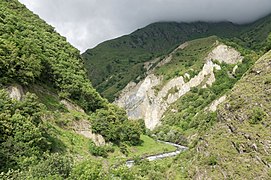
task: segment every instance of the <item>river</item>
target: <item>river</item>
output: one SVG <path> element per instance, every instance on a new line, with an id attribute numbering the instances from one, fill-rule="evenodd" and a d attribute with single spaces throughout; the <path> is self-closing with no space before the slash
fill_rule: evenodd
<path id="1" fill-rule="evenodd" d="M 159 142 L 171 145 L 176 147 L 177 149 L 175 151 L 163 153 L 160 154 L 150 155 L 146 157 L 145 157 L 141 159 L 146 159 L 150 161 L 152 161 L 165 158 L 170 157 L 171 157 L 175 156 L 188 149 L 188 147 L 182 146 L 174 143 L 161 141 L 158 140 L 158 142 Z M 134 160 L 129 160 L 127 161 L 126 162 L 126 166 L 130 168 L 131 167 L 134 165 Z"/>

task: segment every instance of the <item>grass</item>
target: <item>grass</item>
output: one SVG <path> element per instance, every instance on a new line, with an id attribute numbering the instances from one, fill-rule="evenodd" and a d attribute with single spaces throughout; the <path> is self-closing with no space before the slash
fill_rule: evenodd
<path id="1" fill-rule="evenodd" d="M 129 148 L 130 153 L 131 151 L 132 156 L 145 156 L 154 154 L 158 154 L 160 153 L 172 151 L 176 150 L 177 149 L 173 146 L 159 142 L 156 141 L 148 136 L 144 135 L 141 135 L 141 140 L 144 142 L 139 146 L 133 146 Z"/>
<path id="2" fill-rule="evenodd" d="M 65 111 L 65 107 L 64 105 L 60 103 L 60 99 L 58 97 L 56 90 L 45 85 L 40 84 L 38 85 L 34 85 L 30 87 L 29 87 L 25 90 L 28 91 L 37 95 L 38 96 L 38 100 L 46 106 L 48 110 L 54 111 L 58 110 L 63 111 Z"/>
<path id="3" fill-rule="evenodd" d="M 150 137 L 145 135 L 141 135 L 140 139 L 142 140 L 142 144 L 138 146 L 131 146 L 127 148 L 128 152 L 129 152 L 127 156 L 120 152 L 120 148 L 116 146 L 114 146 L 115 150 L 114 152 L 109 154 L 108 159 L 107 159 L 110 164 L 117 164 L 124 163 L 126 160 L 135 158 L 140 157 L 145 157 L 149 155 L 159 154 L 162 153 L 171 151 L 175 151 L 177 149 L 174 146 L 162 143 L 156 141 Z"/>
<path id="4" fill-rule="evenodd" d="M 55 151 L 63 151 L 66 153 L 70 154 L 79 159 L 85 159 L 91 157 L 91 155 L 88 148 L 89 148 L 89 146 L 90 140 L 87 138 L 74 132 L 73 130 L 64 129 L 57 126 L 58 125 L 51 124 L 51 129 L 50 134 L 53 136 L 55 145 L 54 147 L 56 147 Z"/>
<path id="5" fill-rule="evenodd" d="M 178 157 L 179 164 L 177 166 L 181 167 L 187 172 L 187 176 L 196 178 L 199 173 L 203 179 L 207 178 L 216 179 L 252 179 L 256 177 L 260 179 L 270 179 L 270 169 L 266 164 L 271 162 L 270 153 L 270 148 L 268 148 L 267 143 L 270 142 L 270 133 L 271 129 L 270 120 L 271 98 L 270 94 L 271 84 L 263 82 L 270 77 L 270 68 L 267 68 L 271 58 L 271 51 L 259 60 L 256 63 L 235 85 L 233 89 L 229 93 L 226 100 L 222 105 L 218 107 L 218 121 L 212 128 L 208 129 L 199 136 L 191 149 Z M 255 118 L 256 115 L 261 120 L 256 123 L 251 123 L 251 119 Z M 256 108 L 261 113 L 254 113 Z"/>
<path id="6" fill-rule="evenodd" d="M 148 136 L 144 135 L 140 137 L 142 144 L 137 146 L 126 146 L 128 153 L 127 157 L 122 153 L 119 146 L 113 145 L 114 151 L 113 153 L 108 153 L 108 158 L 96 157 L 92 155 L 89 150 L 91 140 L 83 136 L 76 133 L 70 125 L 70 122 L 75 121 L 78 115 L 73 112 L 71 113 L 55 113 L 54 117 L 52 117 L 53 121 L 48 121 L 48 126 L 50 126 L 50 130 L 51 140 L 54 145 L 55 149 L 52 151 L 58 152 L 62 152 L 73 156 L 78 161 L 86 159 L 93 159 L 98 158 L 103 160 L 113 165 L 123 163 L 127 160 L 138 157 L 144 157 L 150 155 L 162 153 L 164 152 L 175 151 L 176 149 L 175 147 L 170 145 L 158 142 Z M 58 124 L 63 124 L 60 128 Z M 81 116 L 83 114 L 78 114 Z M 58 123 L 63 122 L 64 123 Z"/>
<path id="7" fill-rule="evenodd" d="M 181 50 L 181 49 L 175 52 L 171 61 L 163 66 L 155 70 L 155 74 L 159 76 L 163 76 L 165 80 L 171 79 L 178 76 L 183 76 L 185 73 L 189 73 L 192 79 L 193 75 L 192 73 L 191 75 L 191 70 L 195 72 L 199 72 L 202 68 L 205 62 L 205 58 L 212 49 L 213 49 L 218 38 L 214 36 L 209 37 L 190 41 L 187 43 L 189 44 L 185 49 Z"/>

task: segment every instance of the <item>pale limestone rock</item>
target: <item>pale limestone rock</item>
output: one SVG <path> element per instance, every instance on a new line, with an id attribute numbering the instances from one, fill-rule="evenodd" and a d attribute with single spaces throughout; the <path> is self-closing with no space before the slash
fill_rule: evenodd
<path id="1" fill-rule="evenodd" d="M 219 105 L 226 100 L 226 95 L 223 96 L 216 100 L 212 102 L 209 108 L 209 111 L 214 112 L 217 110 L 218 105 Z"/>
<path id="2" fill-rule="evenodd" d="M 189 92 L 192 87 L 196 87 L 204 83 L 203 87 L 207 85 L 212 85 L 215 81 L 214 69 L 221 70 L 221 67 L 213 62 L 212 60 L 219 60 L 220 62 L 231 63 L 236 63 L 242 61 L 243 57 L 234 49 L 224 45 L 217 44 L 217 46 L 205 59 L 205 63 L 202 69 L 199 74 L 192 78 L 187 82 L 185 82 L 182 76 L 172 79 L 162 87 L 160 91 L 156 92 L 154 88 L 162 82 L 162 77 L 157 77 L 151 73 L 143 80 L 137 84 L 133 82 L 129 83 L 124 89 L 119 97 L 115 102 L 118 106 L 125 108 L 127 112 L 129 118 L 133 119 L 137 119 L 141 118 L 145 120 L 145 124 L 148 129 L 153 129 L 160 124 L 160 120 L 165 112 L 169 107 L 172 103 L 176 102 L 179 98 Z M 161 66 L 167 63 L 171 60 L 173 52 L 170 55 L 160 62 L 157 66 Z M 178 92 L 169 93 L 172 88 L 176 88 Z M 184 48 L 189 44 L 183 44 L 177 48 Z M 206 82 L 206 77 L 208 78 Z M 213 107 L 217 108 L 215 105 Z"/>
<path id="3" fill-rule="evenodd" d="M 66 108 L 70 111 L 76 111 L 84 113 L 84 110 L 80 107 L 72 103 L 67 100 L 61 100 L 60 102 L 64 105 L 65 105 Z"/>
<path id="4" fill-rule="evenodd" d="M 169 106 L 185 94 L 190 91 L 191 87 L 195 87 L 201 84 L 207 75 L 213 74 L 213 69 L 218 67 L 210 60 L 208 60 L 203 67 L 202 71 L 196 76 L 192 78 L 189 82 L 185 83 L 182 76 L 175 78 L 171 80 L 166 84 L 163 87 L 157 94 L 153 88 L 161 83 L 161 78 L 156 77 L 154 74 L 151 74 L 145 78 L 146 79 L 139 83 L 131 89 L 131 84 L 128 84 L 124 91 L 127 93 L 120 93 L 122 94 L 119 99 L 115 101 L 116 104 L 126 109 L 129 118 L 135 119 L 144 118 L 146 127 L 150 129 L 154 129 L 158 125 L 160 124 L 160 120 L 165 112 Z M 169 91 L 173 88 L 177 88 L 178 92 L 169 95 Z M 128 88 L 131 91 L 127 91 Z"/>
<path id="5" fill-rule="evenodd" d="M 18 85 L 11 85 L 13 86 L 9 86 L 7 89 L 9 94 L 9 97 L 15 100 L 19 100 L 18 101 L 22 100 L 24 93 L 22 86 Z"/>
<path id="6" fill-rule="evenodd" d="M 92 131 L 90 127 L 90 123 L 86 120 L 81 120 L 83 121 L 74 121 L 72 126 L 74 130 L 77 134 L 83 135 L 85 137 L 90 139 L 94 142 L 96 146 L 101 146 L 105 145 L 105 140 L 102 135 L 98 134 L 92 133 Z"/>
<path id="7" fill-rule="evenodd" d="M 238 65 L 235 65 L 232 72 L 233 76 L 235 74 L 237 69 L 238 69 Z"/>
<path id="8" fill-rule="evenodd" d="M 190 75 L 187 73 L 185 73 L 184 76 L 185 77 L 189 79 L 190 79 Z"/>
<path id="9" fill-rule="evenodd" d="M 222 62 L 224 62 L 228 64 L 235 64 L 239 62 L 242 62 L 243 58 L 240 53 L 233 48 L 225 45 L 224 44 L 220 44 L 208 55 L 207 59 L 213 60 L 217 60 L 221 63 Z"/>

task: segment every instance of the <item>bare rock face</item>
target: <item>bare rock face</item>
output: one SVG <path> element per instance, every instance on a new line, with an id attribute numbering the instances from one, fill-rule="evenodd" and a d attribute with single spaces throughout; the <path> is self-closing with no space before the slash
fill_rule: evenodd
<path id="1" fill-rule="evenodd" d="M 19 100 L 18 101 L 22 100 L 24 93 L 22 86 L 18 85 L 12 85 L 7 88 L 9 95 L 9 97 L 15 100 Z"/>
<path id="2" fill-rule="evenodd" d="M 217 60 L 221 63 L 222 62 L 224 62 L 228 64 L 235 64 L 239 62 L 242 62 L 243 58 L 240 53 L 233 48 L 225 45 L 224 44 L 220 44 L 208 55 L 207 59 Z"/>
<path id="3" fill-rule="evenodd" d="M 225 101 L 226 99 L 226 95 L 223 96 L 216 100 L 212 102 L 209 108 L 209 111 L 214 112 L 217 110 L 218 105 L 219 105 Z"/>
<path id="4" fill-rule="evenodd" d="M 165 112 L 169 107 L 173 103 L 188 92 L 189 92 L 192 87 L 200 86 L 204 88 L 207 85 L 212 85 L 215 81 L 214 69 L 221 70 L 221 67 L 213 62 L 213 60 L 217 60 L 221 62 L 230 63 L 236 63 L 243 60 L 240 53 L 233 49 L 225 45 L 219 45 L 213 49 L 205 59 L 205 63 L 202 69 L 199 74 L 192 78 L 187 82 L 184 81 L 184 77 L 180 76 L 172 79 L 168 82 L 159 90 L 155 90 L 155 86 L 161 85 L 163 77 L 158 77 L 151 73 L 143 80 L 137 84 L 133 82 L 131 82 L 124 88 L 119 97 L 114 103 L 127 110 L 129 118 L 133 119 L 137 119 L 141 118 L 145 120 L 145 124 L 148 129 L 153 129 L 160 124 L 160 120 Z M 160 66 L 169 62 L 173 54 L 171 54 L 163 60 L 157 65 Z M 188 44 L 185 43 L 176 49 L 181 49 L 185 48 Z M 213 109 L 217 108 L 216 107 L 217 102 L 212 108 Z"/>
<path id="5" fill-rule="evenodd" d="M 92 133 L 92 131 L 90 127 L 90 123 L 86 120 L 82 120 L 84 121 L 77 121 L 73 122 L 73 128 L 76 133 L 82 135 L 87 138 L 91 139 L 95 144 L 97 146 L 101 146 L 105 145 L 105 140 L 102 135 L 98 134 Z"/>
<path id="6" fill-rule="evenodd" d="M 61 100 L 60 102 L 64 105 L 65 105 L 66 108 L 70 111 L 76 111 L 84 113 L 84 110 L 80 107 L 72 103 L 67 100 Z"/>

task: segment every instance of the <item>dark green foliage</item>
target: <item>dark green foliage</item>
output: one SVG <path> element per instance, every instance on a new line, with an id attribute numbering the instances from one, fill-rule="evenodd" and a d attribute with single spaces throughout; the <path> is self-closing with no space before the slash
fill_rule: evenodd
<path id="1" fill-rule="evenodd" d="M 201 131 L 205 131 L 211 127 L 217 121 L 217 117 L 216 113 L 204 112 L 204 109 L 212 102 L 216 99 L 220 97 L 231 89 L 234 85 L 251 66 L 252 66 L 253 62 L 252 57 L 248 53 L 244 59 L 242 63 L 239 63 L 235 74 L 232 74 L 232 70 L 235 65 L 228 65 L 230 64 L 216 62 L 221 66 L 221 70 L 216 70 L 215 75 L 216 81 L 212 85 L 205 88 L 199 88 L 195 87 L 190 89 L 192 90 L 180 98 L 177 102 L 172 105 L 172 108 L 179 111 L 173 114 L 170 110 L 164 115 L 166 115 L 162 120 L 164 125 L 176 126 L 182 129 L 182 131 L 186 131 L 190 129 L 196 129 Z M 163 136 L 165 136 L 165 132 L 161 131 L 164 133 Z"/>
<path id="2" fill-rule="evenodd" d="M 42 120 L 43 110 L 43 106 L 37 102 L 37 98 L 32 94 L 27 94 L 21 102 L 10 99 L 7 94 L 4 90 L 0 90 L 0 138 L 1 136 L 0 142 L 1 146 L 0 153 L 0 158 L 1 164 L 0 171 L 6 171 L 10 168 L 15 169 L 31 163 L 32 159 L 39 158 L 43 152 L 50 149 L 50 143 L 48 140 L 48 135 L 46 131 L 46 127 Z"/>
<path id="3" fill-rule="evenodd" d="M 93 111 L 104 106 L 106 102 L 100 96 L 92 87 L 85 73 L 80 56 L 79 51 L 66 42 L 66 39 L 55 32 L 53 28 L 34 15 L 16 0 L 6 1 L 1 0 L 0 9 L 0 84 L 15 82 L 27 85 L 37 81 L 40 81 L 56 88 L 61 98 L 70 98 L 87 111 Z"/>
<path id="4" fill-rule="evenodd" d="M 258 107 L 254 107 L 256 108 L 252 109 L 251 116 L 249 119 L 249 122 L 252 124 L 257 124 L 264 120 L 267 116 L 266 112 L 262 109 Z"/>
<path id="5" fill-rule="evenodd" d="M 40 178 L 49 179 L 64 179 L 68 178 L 72 169 L 72 162 L 71 158 L 66 156 L 62 154 L 55 153 L 53 154 L 48 154 L 44 155 L 44 158 L 40 160 L 37 164 L 32 166 L 29 171 L 30 172 L 24 172 L 25 175 L 28 180 L 28 178 L 33 179 L 42 179 Z"/>
<path id="6" fill-rule="evenodd" d="M 77 179 L 80 180 L 102 180 L 107 179 L 107 173 L 105 172 L 101 163 L 97 161 L 93 161 L 87 160 L 88 161 L 83 161 L 83 162 L 79 164 L 74 167 L 69 178 L 71 180 Z"/>
<path id="7" fill-rule="evenodd" d="M 162 126 L 161 126 L 155 129 L 153 132 L 155 134 L 155 138 L 158 138 L 156 139 L 164 141 L 168 142 L 171 142 L 182 145 L 187 145 L 188 142 L 186 137 L 184 135 L 181 129 L 179 128 L 173 127 L 166 125 Z"/>
<path id="8" fill-rule="evenodd" d="M 231 89 L 238 79 L 230 76 L 229 74 L 230 74 L 233 68 L 234 67 L 225 63 L 221 63 L 223 64 L 220 64 L 221 68 L 221 70 L 215 72 L 216 81 L 212 85 L 210 88 L 211 90 L 216 96 L 219 95 L 223 94 L 230 89 Z M 239 77 L 242 75 L 238 75 Z"/>
<path id="9" fill-rule="evenodd" d="M 131 169 L 125 166 L 121 166 L 115 169 L 112 169 L 111 173 L 113 173 L 111 174 L 115 176 L 113 177 L 117 177 L 121 179 L 130 180 L 135 180 L 137 179 L 135 174 L 132 170 L 131 172 Z"/>
<path id="10" fill-rule="evenodd" d="M 136 145 L 140 143 L 140 134 L 142 131 L 141 127 L 139 122 L 135 121 L 131 121 L 127 119 L 126 113 L 125 111 L 113 105 L 109 105 L 106 109 L 101 109 L 96 111 L 98 112 L 94 114 L 92 118 L 92 128 L 94 133 L 98 133 L 104 136 L 106 141 L 111 141 L 117 143 L 117 144 L 121 142 L 128 142 L 129 144 Z"/>
<path id="11" fill-rule="evenodd" d="M 0 39 L 0 74 L 1 80 L 0 78 L 0 83 L 7 83 L 7 82 L 12 80 L 13 79 L 17 79 L 19 83 L 26 84 L 33 82 L 36 78 L 40 76 L 42 67 L 41 64 L 41 60 L 33 55 L 32 54 L 28 57 L 25 55 L 20 55 L 21 53 L 19 47 L 14 43 L 10 40 Z M 28 43 L 24 45 L 28 46 Z M 23 43 L 25 42 L 20 42 Z"/>
<path id="12" fill-rule="evenodd" d="M 217 165 L 217 157 L 215 156 L 211 156 L 209 157 L 205 160 L 207 165 L 212 166 Z"/>
<path id="13" fill-rule="evenodd" d="M 105 158 L 109 155 L 106 153 L 113 152 L 114 152 L 114 148 L 112 146 L 108 145 L 101 146 L 97 146 L 92 142 L 90 142 L 89 146 L 89 150 L 92 155 L 97 156 L 101 156 Z"/>
<path id="14" fill-rule="evenodd" d="M 206 107 L 217 97 L 215 93 L 211 90 L 209 88 L 203 89 L 193 88 L 192 90 L 181 98 L 175 103 L 176 109 L 178 109 L 178 113 L 172 113 L 168 112 L 163 120 L 165 124 L 170 125 L 176 125 L 180 127 L 184 130 L 186 130 L 190 128 L 197 128 L 199 124 L 200 123 L 196 121 L 198 120 L 194 120 L 196 114 L 202 110 Z"/>

